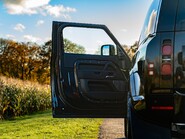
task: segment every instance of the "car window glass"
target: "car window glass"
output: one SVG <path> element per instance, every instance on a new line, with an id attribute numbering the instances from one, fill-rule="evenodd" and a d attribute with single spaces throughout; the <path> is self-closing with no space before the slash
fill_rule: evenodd
<path id="1" fill-rule="evenodd" d="M 105 31 L 102 29 L 87 28 L 77 27 L 67 27 L 63 29 L 64 45 L 64 51 L 65 53 L 80 54 L 86 54 L 97 55 L 101 55 L 101 47 L 104 45 L 110 45 L 114 47 L 116 53 L 116 46 L 115 44 Z"/>
<path id="2" fill-rule="evenodd" d="M 153 0 L 153 1 L 149 9 L 146 17 L 145 20 L 142 30 L 140 37 L 140 39 L 139 43 L 140 43 L 144 40 L 146 39 L 149 34 L 153 34 L 155 31 L 156 24 L 158 13 L 158 9 L 160 1 L 161 0 Z"/>
<path id="3" fill-rule="evenodd" d="M 177 8 L 177 7 L 179 0 L 163 0 L 160 5 L 160 13 L 158 18 L 157 31 L 159 32 L 174 31 L 175 27 Z"/>
<path id="4" fill-rule="evenodd" d="M 177 16 L 176 29 L 177 30 L 185 30 L 185 1 L 184 0 L 180 0 L 179 3 Z"/>

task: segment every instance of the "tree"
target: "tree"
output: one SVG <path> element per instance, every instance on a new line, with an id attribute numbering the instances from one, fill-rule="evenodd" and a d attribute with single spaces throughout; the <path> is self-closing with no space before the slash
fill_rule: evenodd
<path id="1" fill-rule="evenodd" d="M 23 80 L 31 80 L 32 77 L 31 72 L 38 66 L 36 65 L 35 65 L 39 59 L 38 58 L 39 49 L 40 49 L 38 45 L 29 43 L 20 43 L 11 41 L 12 42 L 10 43 L 6 43 L 9 45 L 6 45 L 6 49 L 4 49 L 0 55 L 1 66 L 0 68 L 1 74 L 5 75 L 6 76 L 17 78 L 19 78 Z M 9 41 L 7 41 L 7 42 L 11 42 Z"/>
<path id="2" fill-rule="evenodd" d="M 24 80 L 28 80 L 37 81 L 44 84 L 49 84 L 50 78 L 50 64 L 51 56 L 52 42 L 51 40 L 47 41 L 44 45 L 40 46 L 35 43 L 33 43 L 27 42 L 29 43 L 17 42 L 11 40 L 1 39 L 0 40 L 0 74 L 10 77 L 17 78 Z M 85 53 L 85 51 L 84 47 L 78 45 L 64 38 L 65 52 L 70 53 L 79 53 L 77 54 Z"/>
<path id="3" fill-rule="evenodd" d="M 134 44 L 130 46 L 126 45 L 122 45 L 122 46 L 130 58 L 132 59 L 132 58 L 137 50 L 138 48 L 138 41 L 134 41 L 136 42 Z"/>
<path id="4" fill-rule="evenodd" d="M 49 84 L 50 80 L 50 65 L 51 57 L 52 41 L 50 40 L 46 42 L 41 48 L 41 53 L 40 51 L 39 56 L 41 60 L 39 67 L 38 65 L 37 76 L 37 80 L 41 83 L 45 83 Z"/>
<path id="5" fill-rule="evenodd" d="M 84 47 L 76 44 L 67 39 L 64 39 L 64 51 L 67 53 L 72 53 L 81 54 L 85 54 L 85 52 L 86 52 Z"/>

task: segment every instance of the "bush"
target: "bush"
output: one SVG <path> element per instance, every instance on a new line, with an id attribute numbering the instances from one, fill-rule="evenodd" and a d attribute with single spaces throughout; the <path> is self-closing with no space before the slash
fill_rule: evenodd
<path id="1" fill-rule="evenodd" d="M 12 118 L 16 116 L 22 116 L 20 115 L 30 114 L 34 112 L 46 110 L 46 109 L 51 108 L 51 104 L 50 91 L 49 87 L 43 86 L 36 84 L 31 83 L 27 81 L 28 82 L 23 82 L 19 80 L 12 79 L 8 79 L 4 77 L 1 77 L 0 80 L 0 119 L 7 119 Z"/>

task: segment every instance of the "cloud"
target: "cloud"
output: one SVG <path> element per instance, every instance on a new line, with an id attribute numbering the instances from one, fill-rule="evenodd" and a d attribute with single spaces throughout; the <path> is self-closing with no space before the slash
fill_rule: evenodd
<path id="1" fill-rule="evenodd" d="M 15 36 L 10 34 L 7 34 L 6 37 L 9 38 L 15 38 Z"/>
<path id="2" fill-rule="evenodd" d="M 48 14 L 55 17 L 59 17 L 64 16 L 62 17 L 68 18 L 68 17 L 67 13 L 74 12 L 76 12 L 76 9 L 75 8 L 65 7 L 62 5 L 57 5 L 53 6 L 49 5 L 48 6 L 44 6 L 46 7 L 44 8 Z"/>
<path id="3" fill-rule="evenodd" d="M 3 0 L 4 4 L 7 9 L 7 12 L 10 14 L 26 14 L 30 15 L 33 14 L 37 14 L 39 9 L 38 8 L 48 4 L 51 1 L 49 0 Z"/>
<path id="4" fill-rule="evenodd" d="M 39 26 L 45 23 L 44 22 L 43 20 L 42 20 L 38 20 L 36 25 Z"/>
<path id="5" fill-rule="evenodd" d="M 127 32 L 127 29 L 121 29 L 122 32 Z"/>
<path id="6" fill-rule="evenodd" d="M 14 39 L 16 37 L 14 35 L 8 34 L 5 36 L 9 39 Z"/>
<path id="7" fill-rule="evenodd" d="M 11 40 L 16 41 L 16 40 L 15 36 L 11 34 L 7 34 L 6 37 L 6 38 Z"/>
<path id="8" fill-rule="evenodd" d="M 16 24 L 14 28 L 14 30 L 18 31 L 23 32 L 24 29 L 26 28 L 23 24 L 19 23 L 20 24 Z"/>
<path id="9" fill-rule="evenodd" d="M 46 42 L 52 39 L 50 38 L 52 37 L 47 37 L 43 40 Z"/>
<path id="10" fill-rule="evenodd" d="M 105 43 L 103 41 L 99 40 L 97 40 L 96 43 L 98 46 L 101 46 Z"/>
<path id="11" fill-rule="evenodd" d="M 24 35 L 23 37 L 25 41 L 30 42 L 36 42 L 38 43 L 42 40 L 40 38 L 32 36 L 33 35 Z"/>
<path id="12" fill-rule="evenodd" d="M 5 8 L 6 8 L 8 13 L 11 14 L 15 14 L 19 15 L 24 14 L 29 15 L 36 14 L 40 14 L 44 16 L 51 15 L 49 16 L 58 17 L 70 18 L 69 13 L 75 12 L 78 11 L 74 8 L 69 7 L 65 7 L 62 5 L 54 5 L 54 6 L 49 4 L 50 0 L 3 0 Z"/>

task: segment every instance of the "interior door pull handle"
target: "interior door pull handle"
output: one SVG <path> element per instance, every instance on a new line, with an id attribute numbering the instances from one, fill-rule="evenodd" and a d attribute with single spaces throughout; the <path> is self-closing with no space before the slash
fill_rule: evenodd
<path id="1" fill-rule="evenodd" d="M 108 75 L 104 78 L 114 78 L 114 76 L 108 76 Z"/>

